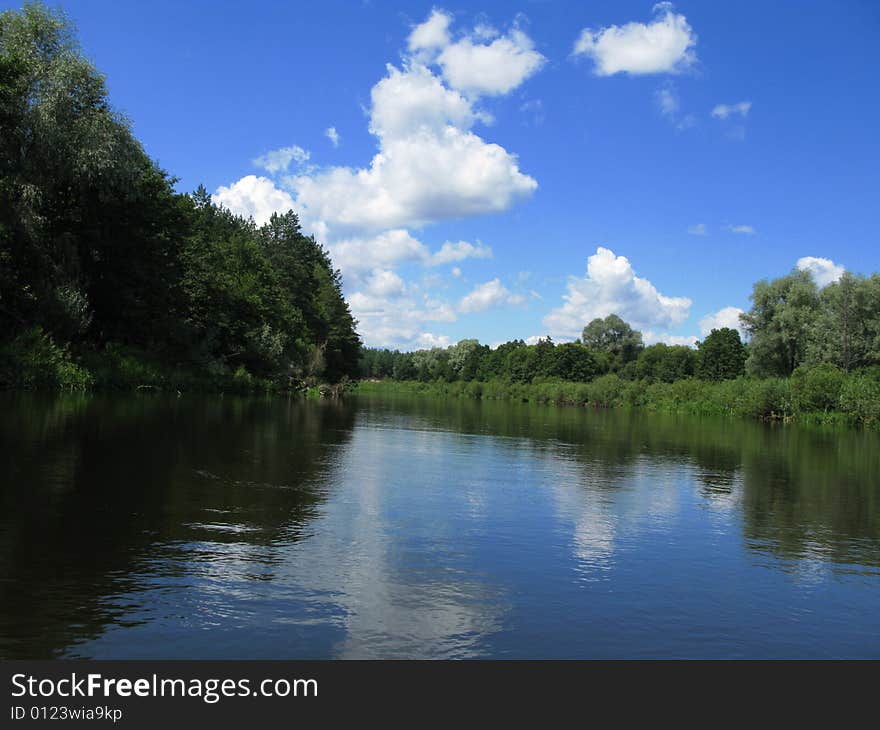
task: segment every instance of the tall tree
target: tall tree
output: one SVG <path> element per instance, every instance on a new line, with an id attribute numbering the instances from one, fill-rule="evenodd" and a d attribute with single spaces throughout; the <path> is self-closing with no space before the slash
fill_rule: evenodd
<path id="1" fill-rule="evenodd" d="M 831 363 L 846 371 L 865 366 L 880 364 L 880 276 L 862 277 L 846 271 L 838 281 L 827 286 L 821 291 L 819 312 L 810 334 L 807 360 L 809 364 Z"/>
<path id="2" fill-rule="evenodd" d="M 641 332 L 634 329 L 616 314 L 611 314 L 603 319 L 599 318 L 594 319 L 584 327 L 581 339 L 582 343 L 594 351 L 607 354 L 611 359 L 612 368 L 618 369 L 637 358 L 644 346 Z"/>
<path id="3" fill-rule="evenodd" d="M 711 380 L 723 380 L 737 378 L 745 373 L 745 364 L 748 354 L 738 331 L 731 328 L 722 328 L 713 330 L 698 345 L 699 357 L 697 367 L 697 373 L 700 378 Z"/>
<path id="4" fill-rule="evenodd" d="M 0 317 L 5 333 L 37 323 L 64 337 L 91 327 L 92 338 L 110 337 L 153 344 L 161 339 L 174 310 L 176 251 L 186 230 L 169 178 L 146 155 L 123 117 L 110 108 L 104 78 L 81 53 L 71 26 L 62 14 L 28 2 L 20 12 L 7 11 L 0 14 L 0 224 Z"/>
<path id="5" fill-rule="evenodd" d="M 806 355 L 809 332 L 816 319 L 819 301 L 818 289 L 810 273 L 806 271 L 794 270 L 789 275 L 770 281 L 763 280 L 754 284 L 751 309 L 740 317 L 750 337 L 749 349 L 750 353 L 746 366 L 749 372 L 761 376 L 788 376 L 803 362 Z"/>

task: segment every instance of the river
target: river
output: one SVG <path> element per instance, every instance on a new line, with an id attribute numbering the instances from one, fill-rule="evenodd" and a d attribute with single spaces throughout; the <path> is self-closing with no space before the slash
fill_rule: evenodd
<path id="1" fill-rule="evenodd" d="M 880 657 L 880 434 L 865 432 L 480 401 L 353 397 L 340 402 L 182 395 L 0 395 L 0 658 L 745 658 Z"/>

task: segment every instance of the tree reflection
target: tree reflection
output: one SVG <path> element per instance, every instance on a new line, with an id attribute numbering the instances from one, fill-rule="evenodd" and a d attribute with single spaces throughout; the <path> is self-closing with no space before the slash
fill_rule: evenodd
<path id="1" fill-rule="evenodd" d="M 273 546 L 298 539 L 326 494 L 328 455 L 350 437 L 355 413 L 340 403 L 307 404 L 298 400 L 272 399 L 73 396 L 49 398 L 8 394 L 0 419 L 0 592 L 0 656 L 38 658 L 64 653 L 71 645 L 97 636 L 109 624 L 127 617 L 127 597 L 143 589 L 142 576 L 160 574 L 167 579 L 193 569 L 239 572 L 255 580 L 266 580 L 278 559 Z M 186 560 L 174 561 L 174 552 L 185 552 Z"/>

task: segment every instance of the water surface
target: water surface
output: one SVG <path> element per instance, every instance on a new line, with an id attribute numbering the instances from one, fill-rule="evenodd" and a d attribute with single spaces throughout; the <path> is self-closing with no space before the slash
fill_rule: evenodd
<path id="1" fill-rule="evenodd" d="M 7 658 L 335 658 L 880 657 L 880 437 L 875 433 L 771 426 L 741 421 L 668 417 L 476 401 L 355 398 L 339 403 L 286 399 L 140 395 L 55 397 L 0 394 L 0 656 Z"/>

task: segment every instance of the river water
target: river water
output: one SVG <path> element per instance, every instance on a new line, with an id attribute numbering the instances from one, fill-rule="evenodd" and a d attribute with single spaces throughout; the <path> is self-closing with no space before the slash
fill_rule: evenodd
<path id="1" fill-rule="evenodd" d="M 0 658 L 449 658 L 880 657 L 880 435 L 874 433 L 475 401 L 353 397 L 341 403 L 269 398 L 0 394 Z"/>

